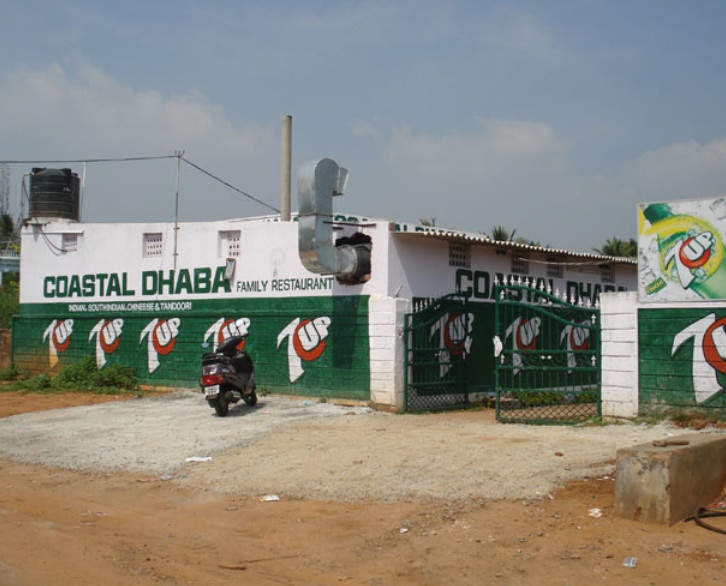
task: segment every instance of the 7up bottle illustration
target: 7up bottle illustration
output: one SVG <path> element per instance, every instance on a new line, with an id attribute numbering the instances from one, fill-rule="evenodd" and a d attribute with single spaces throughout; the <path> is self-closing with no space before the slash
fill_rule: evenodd
<path id="1" fill-rule="evenodd" d="M 643 211 L 645 218 L 652 226 L 644 231 L 646 236 L 656 235 L 661 278 L 651 273 L 651 278 L 644 283 L 646 295 L 651 295 L 666 287 L 666 279 L 686 291 L 691 291 L 703 299 L 726 299 L 726 267 L 723 263 L 724 259 L 724 245 L 719 232 L 710 223 L 696 216 L 684 214 L 674 214 L 670 206 L 664 203 L 654 203 L 646 206 Z"/>

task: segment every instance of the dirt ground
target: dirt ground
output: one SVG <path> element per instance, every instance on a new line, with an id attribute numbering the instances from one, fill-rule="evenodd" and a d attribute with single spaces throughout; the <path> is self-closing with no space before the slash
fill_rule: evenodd
<path id="1" fill-rule="evenodd" d="M 184 488 L 155 477 L 129 473 L 78 472 L 0 461 L 0 585 L 97 584 L 368 584 L 372 585 L 505 584 L 584 584 L 588 582 L 654 585 L 726 584 L 726 537 L 684 521 L 669 528 L 619 519 L 612 515 L 614 478 L 608 476 L 575 482 L 541 500 L 431 503 L 409 502 L 332 503 L 283 499 L 276 502 Z M 0 393 L 0 415 L 110 400 L 106 397 L 79 394 L 51 395 Z M 630 556 L 638 558 L 635 568 L 623 567 L 623 560 Z M 589 515 L 596 508 L 602 516 Z M 454 413 L 436 417 L 458 417 Z"/>

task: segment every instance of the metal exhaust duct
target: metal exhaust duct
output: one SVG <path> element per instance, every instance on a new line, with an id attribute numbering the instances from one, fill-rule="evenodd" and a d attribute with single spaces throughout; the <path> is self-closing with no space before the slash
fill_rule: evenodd
<path id="1" fill-rule="evenodd" d="M 332 220 L 333 216 L 332 197 L 343 194 L 348 178 L 348 170 L 338 165 L 334 160 L 328 158 L 306 163 L 299 168 L 297 185 L 298 191 L 299 209 L 298 213 L 299 255 L 303 264 L 309 271 L 321 274 L 333 274 L 344 281 L 361 282 L 363 277 L 370 274 L 370 247 L 351 245 L 335 246 L 333 240 Z"/>

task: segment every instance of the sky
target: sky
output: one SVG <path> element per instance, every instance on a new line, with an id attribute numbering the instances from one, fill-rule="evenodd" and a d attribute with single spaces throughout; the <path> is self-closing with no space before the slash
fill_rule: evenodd
<path id="1" fill-rule="evenodd" d="M 486 233 L 499 224 L 528 239 L 558 248 L 590 252 L 610 238 L 636 238 L 638 202 L 726 195 L 726 68 L 726 3 L 719 0 L 682 0 L 378 1 L 123 0 L 0 0 L 0 161 L 77 160 L 167 155 L 183 150 L 185 158 L 279 209 L 281 116 L 292 115 L 293 212 L 297 209 L 295 178 L 300 164 L 328 156 L 351 171 L 346 195 L 334 201 L 335 210 L 362 216 L 412 222 L 435 218 L 436 226 Z M 174 160 L 87 164 L 82 216 L 83 221 L 173 221 L 178 162 Z M 271 211 L 182 164 L 178 215 L 183 222 L 265 215 Z M 13 212 L 19 214 L 22 176 L 35 166 L 68 167 L 81 174 L 82 164 L 9 164 Z"/>

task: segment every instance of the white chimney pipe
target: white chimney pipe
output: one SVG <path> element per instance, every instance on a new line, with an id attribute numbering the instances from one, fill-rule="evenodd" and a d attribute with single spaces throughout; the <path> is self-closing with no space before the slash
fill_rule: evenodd
<path id="1" fill-rule="evenodd" d="M 292 117 L 289 115 L 284 115 L 282 119 L 281 162 L 280 175 L 281 173 L 281 209 L 280 213 L 281 221 L 289 222 L 291 218 L 291 149 Z"/>

